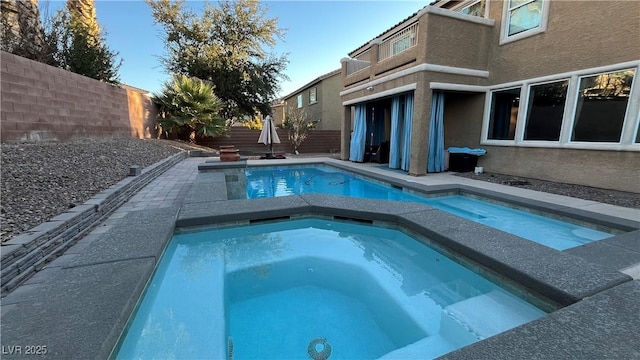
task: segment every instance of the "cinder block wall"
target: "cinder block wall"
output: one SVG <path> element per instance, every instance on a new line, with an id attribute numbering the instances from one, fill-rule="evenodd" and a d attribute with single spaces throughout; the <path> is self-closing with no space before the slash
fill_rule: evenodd
<path id="1" fill-rule="evenodd" d="M 8 53 L 2 52 L 0 56 L 0 87 L 1 91 L 0 124 L 0 138 L 2 142 L 26 140 L 46 140 L 51 139 L 64 140 L 75 137 L 99 136 L 114 137 L 133 137 L 144 138 L 153 136 L 156 110 L 148 95 L 139 92 L 108 84 L 77 74 Z"/>
<path id="2" fill-rule="evenodd" d="M 198 144 L 217 149 L 221 146 L 232 145 L 242 153 L 247 154 L 253 153 L 258 154 L 268 151 L 269 146 L 257 142 L 260 135 L 261 130 L 254 130 L 242 127 L 232 127 L 229 136 L 225 136 L 213 138 L 196 139 Z M 300 153 L 336 153 L 340 151 L 340 130 L 312 130 L 307 133 L 308 137 L 301 145 L 299 149 Z M 280 144 L 274 144 L 273 149 L 277 152 L 292 152 L 293 148 L 288 139 L 287 130 L 277 129 L 277 133 L 281 142 Z"/>

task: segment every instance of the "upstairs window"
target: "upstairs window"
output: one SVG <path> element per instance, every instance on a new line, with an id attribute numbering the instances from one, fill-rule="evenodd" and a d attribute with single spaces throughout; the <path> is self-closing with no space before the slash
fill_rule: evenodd
<path id="1" fill-rule="evenodd" d="M 580 79 L 571 141 L 582 142 L 609 142 L 616 143 L 620 142 L 632 84 L 634 76 L 634 70 L 622 70 L 624 71 L 605 73 L 592 76 L 585 76 Z"/>
<path id="2" fill-rule="evenodd" d="M 317 102 L 317 87 L 315 87 L 309 90 L 309 104 L 312 104 Z"/>
<path id="3" fill-rule="evenodd" d="M 485 0 L 479 0 L 471 4 L 460 9 L 459 12 L 465 14 L 474 16 L 483 17 L 485 16 L 486 2 Z"/>
<path id="4" fill-rule="evenodd" d="M 303 106 L 303 97 L 302 95 L 298 95 L 297 98 L 297 107 L 300 108 Z"/>
<path id="5" fill-rule="evenodd" d="M 409 49 L 411 46 L 411 39 L 409 35 L 405 36 L 392 42 L 392 52 L 391 56 L 396 55 L 404 51 Z"/>
<path id="6" fill-rule="evenodd" d="M 500 43 L 510 42 L 534 35 L 545 31 L 547 20 L 549 4 L 549 0 L 509 0 L 504 2 L 504 7 L 501 37 Z"/>
<path id="7" fill-rule="evenodd" d="M 540 27 L 542 19 L 542 8 L 543 4 L 542 0 L 509 0 L 508 19 L 508 37 L 522 32 Z"/>

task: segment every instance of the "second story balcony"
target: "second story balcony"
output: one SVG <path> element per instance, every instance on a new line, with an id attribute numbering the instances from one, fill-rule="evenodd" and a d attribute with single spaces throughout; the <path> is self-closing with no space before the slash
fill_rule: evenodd
<path id="1" fill-rule="evenodd" d="M 487 40 L 495 21 L 479 16 L 469 15 L 462 12 L 428 6 L 373 40 L 350 53 L 348 58 L 342 59 L 343 67 L 344 87 L 378 78 L 420 64 L 428 64 L 482 70 L 487 70 Z"/>

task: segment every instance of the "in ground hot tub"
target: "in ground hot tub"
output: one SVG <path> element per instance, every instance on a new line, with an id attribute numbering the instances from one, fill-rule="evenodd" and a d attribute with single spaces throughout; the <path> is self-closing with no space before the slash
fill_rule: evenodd
<path id="1" fill-rule="evenodd" d="M 430 247 L 398 230 L 349 222 L 307 218 L 295 220 L 184 233 L 174 236 L 122 341 L 116 358 L 192 358 L 277 359 L 432 358 L 544 316 L 544 311 Z"/>

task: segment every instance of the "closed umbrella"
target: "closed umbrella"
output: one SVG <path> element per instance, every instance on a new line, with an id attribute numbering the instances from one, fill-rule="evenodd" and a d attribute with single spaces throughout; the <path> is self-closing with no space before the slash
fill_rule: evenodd
<path id="1" fill-rule="evenodd" d="M 272 117 L 268 114 L 263 121 L 263 127 L 259 137 L 258 142 L 267 145 L 269 145 L 270 153 L 273 154 L 273 144 L 281 142 L 276 131 L 274 123 Z"/>

